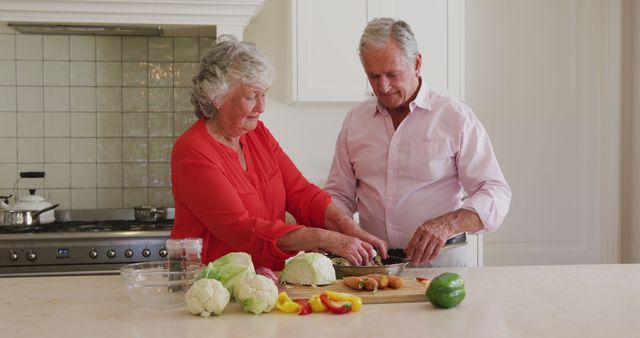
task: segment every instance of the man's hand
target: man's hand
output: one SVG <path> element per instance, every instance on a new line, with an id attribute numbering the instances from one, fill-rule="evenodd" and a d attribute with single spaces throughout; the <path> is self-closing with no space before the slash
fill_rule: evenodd
<path id="1" fill-rule="evenodd" d="M 481 220 L 475 212 L 463 208 L 458 210 L 426 221 L 416 229 L 405 250 L 407 257 L 415 265 L 420 265 L 433 260 L 438 256 L 445 243 L 452 235 L 466 231 L 476 232 L 483 228 Z"/>
<path id="2" fill-rule="evenodd" d="M 385 260 L 387 257 L 387 251 L 388 247 L 386 242 L 364 230 L 349 217 L 345 216 L 332 202 L 327 208 L 325 212 L 325 224 L 326 228 L 343 234 L 355 237 L 369 244 L 375 248 L 380 256 Z"/>

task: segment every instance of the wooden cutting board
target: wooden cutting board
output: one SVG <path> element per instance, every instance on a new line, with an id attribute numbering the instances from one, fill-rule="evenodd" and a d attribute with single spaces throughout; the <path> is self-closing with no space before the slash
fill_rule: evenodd
<path id="1" fill-rule="evenodd" d="M 308 299 L 311 295 L 319 294 L 326 290 L 349 293 L 361 297 L 364 304 L 394 303 L 411 302 L 419 302 L 428 301 L 425 295 L 427 287 L 414 279 L 404 278 L 404 287 L 399 289 L 394 289 L 390 288 L 380 289 L 375 293 L 371 291 L 361 290 L 355 290 L 348 287 L 343 283 L 341 279 L 331 285 L 314 287 L 310 286 L 300 286 L 286 285 L 284 291 L 293 299 Z"/>

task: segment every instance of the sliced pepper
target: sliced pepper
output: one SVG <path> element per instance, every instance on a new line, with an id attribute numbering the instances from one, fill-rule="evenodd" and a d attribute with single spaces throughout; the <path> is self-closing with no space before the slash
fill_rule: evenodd
<path id="1" fill-rule="evenodd" d="M 279 293 L 276 305 L 277 309 L 283 312 L 288 313 L 295 313 L 300 311 L 300 305 L 297 303 L 291 300 L 285 291 Z"/>
<path id="2" fill-rule="evenodd" d="M 416 281 L 426 286 L 428 286 L 430 283 L 430 279 L 425 277 L 416 277 Z"/>
<path id="3" fill-rule="evenodd" d="M 313 312 L 324 312 L 327 310 L 326 308 L 320 299 L 320 295 L 318 294 L 310 297 L 308 301 L 310 305 Z"/>
<path id="4" fill-rule="evenodd" d="M 326 293 L 320 294 L 320 299 L 327 309 L 331 312 L 335 314 L 344 314 L 348 313 L 352 311 L 352 303 L 349 301 L 337 301 L 330 299 Z"/>
<path id="5" fill-rule="evenodd" d="M 325 291 L 325 292 L 330 299 L 337 301 L 347 301 L 351 302 L 351 307 L 353 312 L 355 312 L 359 311 L 362 306 L 362 300 L 360 297 L 346 293 L 335 292 L 330 290 Z"/>
<path id="6" fill-rule="evenodd" d="M 304 299 L 298 299 L 294 301 L 299 305 L 300 308 L 298 314 L 301 315 L 307 315 L 312 313 L 312 309 L 308 300 Z"/>

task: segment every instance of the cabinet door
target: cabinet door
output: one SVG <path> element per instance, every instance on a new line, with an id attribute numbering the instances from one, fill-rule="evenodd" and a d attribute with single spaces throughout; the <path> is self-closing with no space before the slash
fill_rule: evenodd
<path id="1" fill-rule="evenodd" d="M 423 62 L 421 73 L 428 86 L 458 99 L 462 99 L 463 93 L 463 26 L 464 10 L 463 0 L 368 0 L 368 14 L 370 19 L 377 17 L 387 17 L 403 20 L 411 26 L 417 41 Z"/>
<path id="2" fill-rule="evenodd" d="M 358 55 L 358 44 L 360 36 L 367 22 L 367 0 L 362 0 L 292 0 L 293 35 L 293 48 L 292 101 L 313 102 L 348 102 L 359 101 L 367 96 L 367 82 Z"/>

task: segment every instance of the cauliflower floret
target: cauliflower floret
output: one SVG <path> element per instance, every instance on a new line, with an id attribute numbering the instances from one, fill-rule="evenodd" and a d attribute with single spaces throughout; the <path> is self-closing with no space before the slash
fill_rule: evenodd
<path id="1" fill-rule="evenodd" d="M 276 304 L 278 295 L 278 289 L 274 282 L 269 278 L 262 275 L 248 275 L 237 283 L 234 289 L 234 297 L 243 307 L 244 311 L 259 314 L 263 312 L 270 312 Z"/>
<path id="2" fill-rule="evenodd" d="M 213 314 L 219 316 L 228 304 L 230 299 L 230 294 L 220 281 L 213 279 L 200 279 L 190 287 L 185 296 L 186 304 L 189 311 L 195 315 L 199 315 L 206 318 Z"/>

